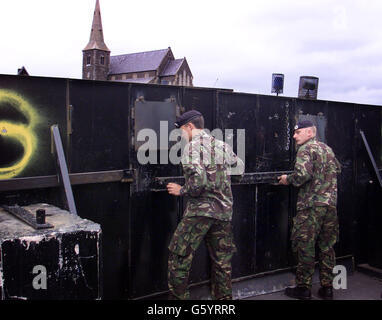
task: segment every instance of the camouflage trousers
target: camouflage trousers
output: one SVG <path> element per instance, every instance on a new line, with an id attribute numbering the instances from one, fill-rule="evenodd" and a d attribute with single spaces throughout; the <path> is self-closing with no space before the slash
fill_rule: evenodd
<path id="1" fill-rule="evenodd" d="M 335 252 L 333 248 L 338 239 L 339 229 L 336 209 L 328 206 L 324 206 L 298 211 L 296 216 L 293 220 L 293 225 L 291 238 L 292 242 L 292 251 L 296 254 L 298 262 L 296 273 L 296 285 L 311 288 L 312 284 L 312 277 L 314 273 L 315 265 L 315 249 L 317 244 L 319 252 L 319 271 L 321 286 L 331 286 L 334 276 L 332 272 L 335 265 Z"/>
<path id="2" fill-rule="evenodd" d="M 205 239 L 211 261 L 211 294 L 213 299 L 232 299 L 231 268 L 231 260 L 236 248 L 233 241 L 232 224 L 228 221 L 223 221 L 207 217 L 194 217 L 184 217 L 179 224 L 174 234 L 169 246 L 170 253 L 168 263 L 168 285 L 172 298 L 179 299 L 190 299 L 190 294 L 188 288 L 188 279 L 194 253 L 201 243 L 203 239 Z"/>

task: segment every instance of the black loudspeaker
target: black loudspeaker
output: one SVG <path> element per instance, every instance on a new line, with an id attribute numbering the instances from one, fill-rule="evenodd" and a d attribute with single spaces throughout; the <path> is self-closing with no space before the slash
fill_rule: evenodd
<path id="1" fill-rule="evenodd" d="M 284 75 L 282 74 L 272 74 L 272 93 L 276 93 L 278 95 L 279 93 L 283 93 L 284 81 Z"/>
<path id="2" fill-rule="evenodd" d="M 307 76 L 301 76 L 300 79 L 298 95 L 298 98 L 305 99 L 310 99 L 314 100 L 317 99 L 319 78 L 315 77 Z"/>

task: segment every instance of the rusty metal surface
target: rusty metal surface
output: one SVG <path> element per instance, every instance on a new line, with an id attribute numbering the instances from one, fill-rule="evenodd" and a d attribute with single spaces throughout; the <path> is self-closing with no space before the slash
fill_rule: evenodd
<path id="1" fill-rule="evenodd" d="M 2 205 L 3 209 L 12 214 L 37 230 L 38 229 L 42 229 L 53 228 L 54 226 L 49 223 L 38 223 L 37 219 L 37 215 L 19 206 L 10 206 Z"/>

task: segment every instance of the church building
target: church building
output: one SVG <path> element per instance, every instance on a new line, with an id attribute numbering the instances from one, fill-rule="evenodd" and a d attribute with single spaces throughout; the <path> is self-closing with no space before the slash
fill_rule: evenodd
<path id="1" fill-rule="evenodd" d="M 83 67 L 82 78 L 91 80 L 137 82 L 142 83 L 164 84 L 186 86 L 193 86 L 193 76 L 187 62 L 186 58 L 176 59 L 175 58 L 170 47 L 165 49 L 136 53 L 111 56 L 111 52 L 104 42 L 102 23 L 99 0 L 97 0 L 93 20 L 89 42 L 83 51 Z"/>

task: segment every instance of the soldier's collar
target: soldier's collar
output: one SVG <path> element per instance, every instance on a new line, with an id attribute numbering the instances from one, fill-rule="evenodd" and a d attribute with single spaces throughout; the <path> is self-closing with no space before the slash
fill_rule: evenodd
<path id="1" fill-rule="evenodd" d="M 199 130 L 201 131 L 197 133 L 198 134 L 193 135 L 192 140 L 194 140 L 198 139 L 202 136 L 206 136 L 205 135 L 209 136 L 207 132 L 202 129 L 203 130 Z"/>
<path id="2" fill-rule="evenodd" d="M 316 137 L 313 137 L 311 138 L 306 141 L 305 142 L 305 143 L 299 146 L 299 147 L 309 144 L 307 143 L 316 142 L 317 141 Z"/>

